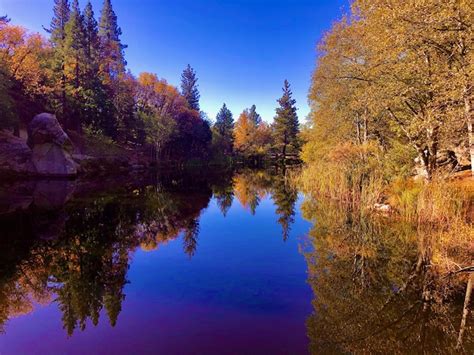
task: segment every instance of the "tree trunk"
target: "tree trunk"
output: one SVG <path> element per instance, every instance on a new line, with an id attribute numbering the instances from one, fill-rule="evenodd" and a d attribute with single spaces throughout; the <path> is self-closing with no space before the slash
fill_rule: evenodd
<path id="1" fill-rule="evenodd" d="M 368 112 L 367 107 L 364 111 L 363 120 L 363 126 L 364 130 L 363 137 L 363 142 L 366 143 L 367 143 L 368 139 Z"/>
<path id="2" fill-rule="evenodd" d="M 466 325 L 467 317 L 468 319 L 469 310 L 469 306 L 472 292 L 474 280 L 474 273 L 470 273 L 468 282 L 466 288 L 465 298 L 462 317 L 460 328 L 460 329 L 457 342 L 456 349 L 460 349 L 462 345 L 462 340 Z"/>

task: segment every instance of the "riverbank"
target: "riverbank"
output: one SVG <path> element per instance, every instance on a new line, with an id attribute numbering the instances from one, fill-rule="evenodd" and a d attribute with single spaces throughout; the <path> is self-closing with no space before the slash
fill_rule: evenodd
<path id="1" fill-rule="evenodd" d="M 25 130 L 21 131 L 18 137 L 13 135 L 10 130 L 0 130 L 0 180 L 49 177 L 58 178 L 74 178 L 81 175 L 101 175 L 145 169 L 151 166 L 153 162 L 150 158 L 150 154 L 146 154 L 146 147 L 135 147 L 120 145 L 104 136 L 94 135 L 87 132 L 81 134 L 71 131 L 64 131 L 54 115 L 48 114 L 39 114 L 33 119 Z"/>

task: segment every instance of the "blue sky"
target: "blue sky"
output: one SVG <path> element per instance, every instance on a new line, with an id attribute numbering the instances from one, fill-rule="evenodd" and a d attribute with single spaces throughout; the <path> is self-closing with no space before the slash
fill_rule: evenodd
<path id="1" fill-rule="evenodd" d="M 130 70 L 136 75 L 143 71 L 156 72 L 160 78 L 166 78 L 171 85 L 179 85 L 181 72 L 188 63 L 197 70 L 201 95 L 201 108 L 213 119 L 224 101 L 236 118 L 244 108 L 256 104 L 258 111 L 266 121 L 272 121 L 284 78 L 290 80 L 299 111 L 299 117 L 302 122 L 308 112 L 307 97 L 311 73 L 314 68 L 317 43 L 335 20 L 339 19 L 344 11 L 348 9 L 348 0 L 192 0 L 112 0 L 123 33 L 122 42 L 128 45 L 126 56 Z M 44 33 L 41 26 L 48 26 L 52 15 L 53 0 L 0 0 L 0 14 L 8 14 L 14 24 L 20 24 L 34 31 Z M 92 0 L 96 17 L 100 14 L 103 0 Z M 86 0 L 80 0 L 81 7 L 85 6 Z"/>

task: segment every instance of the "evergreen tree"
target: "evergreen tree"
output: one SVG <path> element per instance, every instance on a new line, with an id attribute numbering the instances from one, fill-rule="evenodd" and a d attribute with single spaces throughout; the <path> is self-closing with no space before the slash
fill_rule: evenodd
<path id="1" fill-rule="evenodd" d="M 122 44 L 120 40 L 121 30 L 117 22 L 117 17 L 112 7 L 111 0 L 104 0 L 104 2 L 99 22 L 99 30 L 98 34 L 100 43 L 101 55 L 101 71 L 103 76 L 103 80 L 108 84 L 114 79 L 125 72 L 125 67 L 126 63 L 124 57 L 124 50 L 126 46 Z"/>
<path id="2" fill-rule="evenodd" d="M 98 65 L 99 47 L 98 28 L 98 24 L 95 18 L 94 13 L 91 2 L 89 0 L 85 7 L 83 15 L 84 34 L 85 40 L 85 48 L 87 60 L 86 64 L 89 70 L 95 70 Z"/>
<path id="3" fill-rule="evenodd" d="M 233 149 L 234 137 L 234 122 L 232 113 L 227 107 L 225 102 L 222 107 L 218 113 L 216 117 L 216 121 L 214 125 L 214 140 L 218 149 L 223 151 L 225 153 L 231 153 Z"/>
<path id="4" fill-rule="evenodd" d="M 216 121 L 215 126 L 218 132 L 223 136 L 229 137 L 233 140 L 234 119 L 233 118 L 232 112 L 228 109 L 225 103 L 224 103 L 222 107 L 218 113 L 216 117 Z"/>
<path id="5" fill-rule="evenodd" d="M 51 34 L 50 38 L 54 51 L 53 66 L 53 70 L 57 78 L 58 85 L 57 90 L 57 96 L 53 101 L 53 106 L 57 109 L 57 113 L 60 121 L 64 124 L 66 107 L 66 78 L 64 70 L 65 68 L 65 54 L 64 50 L 65 44 L 66 32 L 65 28 L 70 16 L 70 8 L 68 0 L 54 0 L 53 17 L 50 26 L 50 28 L 46 30 Z"/>
<path id="6" fill-rule="evenodd" d="M 249 119 L 254 122 L 255 126 L 257 126 L 258 127 L 262 121 L 262 119 L 260 115 L 256 112 L 256 105 L 252 105 L 250 109 L 249 110 Z"/>
<path id="7" fill-rule="evenodd" d="M 127 47 L 121 43 L 120 38 L 122 33 L 117 21 L 117 17 L 114 11 L 110 0 L 104 0 L 100 18 L 98 35 L 100 47 L 99 73 L 109 99 L 111 109 L 110 113 L 102 118 L 102 126 L 105 133 L 115 139 L 119 138 L 119 131 L 130 125 L 127 121 L 133 119 L 133 112 L 129 112 L 131 108 L 130 101 L 134 93 L 123 91 L 131 88 L 129 75 L 127 75 L 125 67 L 124 50 Z"/>
<path id="8" fill-rule="evenodd" d="M 281 98 L 277 100 L 280 106 L 276 110 L 276 114 L 273 127 L 274 131 L 275 147 L 281 152 L 283 161 L 285 161 L 288 150 L 298 152 L 300 148 L 298 136 L 299 132 L 299 125 L 298 118 L 296 113 L 297 109 L 295 106 L 296 101 L 292 97 L 292 92 L 290 88 L 290 84 L 285 79 L 283 90 L 283 94 Z"/>
<path id="9" fill-rule="evenodd" d="M 98 129 L 106 131 L 106 122 L 110 120 L 109 118 L 113 113 L 112 104 L 107 94 L 104 84 L 101 82 L 99 72 L 100 52 L 99 47 L 98 24 L 95 18 L 92 5 L 89 0 L 85 7 L 83 15 L 83 20 L 85 47 L 85 56 L 84 95 L 84 123 L 91 125 Z"/>
<path id="10" fill-rule="evenodd" d="M 70 16 L 70 8 L 68 0 L 54 0 L 53 17 L 49 29 L 46 31 L 51 34 L 50 40 L 54 47 L 61 47 L 64 41 L 65 37 L 65 28 Z"/>
<path id="11" fill-rule="evenodd" d="M 199 103 L 200 95 L 198 89 L 196 73 L 190 65 L 188 64 L 187 68 L 183 72 L 181 76 L 181 93 L 185 98 L 188 103 L 190 108 L 199 112 L 200 108 Z"/>
<path id="12" fill-rule="evenodd" d="M 83 83 L 87 58 L 86 57 L 86 43 L 83 19 L 79 6 L 78 0 L 73 0 L 72 7 L 68 21 L 65 27 L 64 54 L 64 73 L 66 80 L 66 93 L 68 101 L 67 123 L 69 127 L 78 131 L 80 131 L 84 108 L 83 105 L 84 90 Z"/>

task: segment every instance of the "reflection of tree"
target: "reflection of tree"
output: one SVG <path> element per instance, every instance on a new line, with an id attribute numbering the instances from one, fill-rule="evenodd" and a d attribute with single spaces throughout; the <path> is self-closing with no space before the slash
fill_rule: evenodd
<path id="1" fill-rule="evenodd" d="M 272 182 L 272 178 L 269 172 L 257 170 L 246 170 L 240 173 L 239 173 L 234 176 L 234 190 L 237 198 L 243 207 L 250 210 L 253 216 L 261 200 L 266 196 L 270 189 Z"/>
<path id="2" fill-rule="evenodd" d="M 463 292 L 462 280 L 443 278 L 445 273 L 440 261 L 445 254 L 434 231 L 420 230 L 402 223 L 390 224 L 385 221 L 370 221 L 362 216 L 349 213 L 329 204 L 322 205 L 308 198 L 303 207 L 305 217 L 316 222 L 310 236 L 314 251 L 307 253 L 309 281 L 315 296 L 313 302 L 314 312 L 307 321 L 308 332 L 311 342 L 310 346 L 313 353 L 447 353 L 454 352 L 457 336 L 456 326 L 461 314 L 462 305 L 455 296 Z M 464 351 L 471 354 L 474 345 L 472 335 L 464 339 Z"/>
<path id="3" fill-rule="evenodd" d="M 237 198 L 243 207 L 250 210 L 253 216 L 262 199 L 266 197 L 268 193 L 271 193 L 273 201 L 276 206 L 276 213 L 278 216 L 278 222 L 282 228 L 282 234 L 285 241 L 288 239 L 291 226 L 294 222 L 295 206 L 298 196 L 296 186 L 289 180 L 285 170 L 281 171 L 259 170 L 244 170 L 243 172 L 237 173 L 234 177 L 234 190 Z"/>
<path id="4" fill-rule="evenodd" d="M 147 247 L 163 243 L 183 233 L 186 253 L 191 256 L 196 252 L 200 212 L 208 205 L 212 192 L 209 181 L 205 176 L 188 178 L 182 175 L 178 177 L 160 177 L 159 183 L 123 189 L 110 194 L 104 194 L 74 201 L 57 210 L 48 210 L 45 214 L 35 208 L 19 213 L 0 214 L 0 232 L 6 245 L 0 251 L 0 328 L 12 315 L 30 312 L 36 302 L 45 302 L 55 296 L 62 314 L 64 328 L 71 335 L 76 328 L 85 329 L 88 319 L 97 326 L 100 313 L 104 310 L 112 326 L 116 324 L 125 296 L 123 289 L 127 281 L 126 276 L 129 264 L 129 255 L 139 246 Z M 46 240 L 37 239 L 36 225 L 43 225 L 45 220 L 61 223 L 61 227 L 56 229 L 61 233 Z M 58 220 L 55 215 L 67 216 Z"/>
<path id="5" fill-rule="evenodd" d="M 294 223 L 295 207 L 298 195 L 297 190 L 287 179 L 284 175 L 277 175 L 274 180 L 272 193 L 273 201 L 277 207 L 276 212 L 279 216 L 278 221 L 282 228 L 283 240 L 287 241 L 291 227 L 290 225 Z"/>
<path id="6" fill-rule="evenodd" d="M 197 239 L 199 232 L 199 221 L 196 219 L 192 220 L 190 220 L 184 231 L 183 241 L 184 243 L 184 252 L 190 257 L 194 256 L 195 253 L 197 248 Z"/>
<path id="7" fill-rule="evenodd" d="M 228 211 L 232 205 L 234 197 L 234 187 L 232 181 L 232 179 L 228 179 L 225 184 L 217 185 L 213 187 L 213 194 L 217 204 L 223 215 L 226 216 Z"/>

